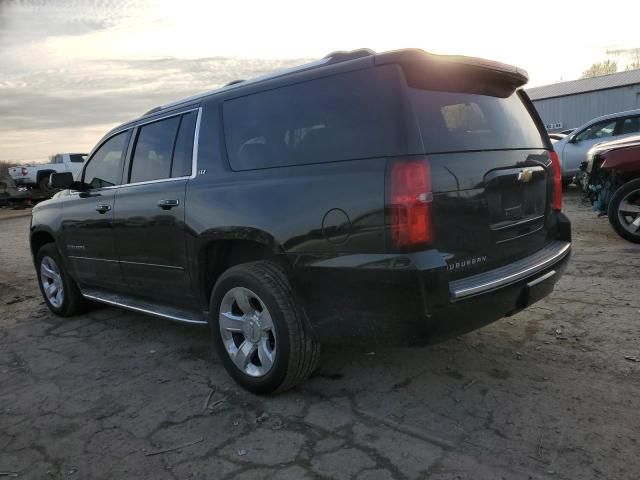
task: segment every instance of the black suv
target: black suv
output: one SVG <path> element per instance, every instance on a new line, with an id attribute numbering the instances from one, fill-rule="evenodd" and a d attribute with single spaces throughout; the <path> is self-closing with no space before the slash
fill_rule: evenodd
<path id="1" fill-rule="evenodd" d="M 43 296 L 52 312 L 65 317 L 80 312 L 91 300 L 186 323 L 209 324 L 222 364 L 241 385 L 257 393 L 287 390 L 307 377 L 317 366 L 320 343 L 383 342 L 387 344 L 422 344 L 468 331 L 518 311 L 550 293 L 566 266 L 570 250 L 570 223 L 561 212 L 560 166 L 533 106 L 521 88 L 527 81 L 526 73 L 514 67 L 475 58 L 439 56 L 415 49 L 378 54 L 362 50 L 334 53 L 317 62 L 254 80 L 234 82 L 220 89 L 154 109 L 108 133 L 94 149 L 80 177 L 73 181 L 69 174 L 53 174 L 53 186 L 64 189 L 32 210 L 31 247 Z"/>

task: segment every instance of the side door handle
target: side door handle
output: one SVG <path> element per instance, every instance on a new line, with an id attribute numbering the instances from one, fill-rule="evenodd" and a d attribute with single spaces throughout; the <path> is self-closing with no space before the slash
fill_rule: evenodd
<path id="1" fill-rule="evenodd" d="M 168 210 L 179 205 L 179 200 L 175 199 L 163 199 L 165 200 L 160 200 L 157 202 L 157 206 L 164 210 Z"/>
<path id="2" fill-rule="evenodd" d="M 101 214 L 103 214 L 111 210 L 111 206 L 106 204 L 98 204 L 96 207 L 96 211 Z"/>

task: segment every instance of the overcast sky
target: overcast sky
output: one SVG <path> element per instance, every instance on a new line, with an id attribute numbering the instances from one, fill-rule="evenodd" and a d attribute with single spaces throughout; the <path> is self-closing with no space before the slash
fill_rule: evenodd
<path id="1" fill-rule="evenodd" d="M 476 55 L 517 65 L 529 71 L 532 86 L 577 78 L 591 63 L 605 59 L 607 49 L 640 47 L 639 1 L 628 1 L 608 9 L 585 1 L 455 1 L 445 2 L 363 1 L 244 1 L 57 0 L 0 0 L 0 161 L 43 161 L 56 152 L 88 151 L 108 129 L 163 103 L 216 87 L 234 79 L 250 77 L 324 56 L 331 51 L 367 47 L 380 51 L 414 46 L 431 52 Z"/>

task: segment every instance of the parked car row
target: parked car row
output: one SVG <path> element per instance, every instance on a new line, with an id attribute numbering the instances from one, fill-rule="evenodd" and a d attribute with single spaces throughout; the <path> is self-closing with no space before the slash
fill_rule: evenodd
<path id="1" fill-rule="evenodd" d="M 580 166 L 584 173 L 581 183 L 586 196 L 590 199 L 594 209 L 603 215 L 607 215 L 610 222 L 615 231 L 623 238 L 636 243 L 640 243 L 640 134 L 596 145 L 587 153 L 587 160 Z"/>
<path id="2" fill-rule="evenodd" d="M 607 115 L 596 118 L 577 128 L 557 133 L 548 134 L 560 161 L 562 172 L 562 181 L 565 186 L 575 180 L 592 204 L 594 211 L 607 216 L 614 230 L 622 237 L 633 242 L 640 243 L 640 110 L 632 110 Z"/>
<path id="3" fill-rule="evenodd" d="M 562 176 L 564 185 L 570 183 L 581 174 L 580 166 L 587 158 L 587 154 L 592 147 L 601 142 L 616 140 L 640 134 L 640 110 L 633 110 L 606 115 L 596 118 L 573 130 L 563 138 L 559 138 L 552 146 L 558 155 L 562 168 Z"/>

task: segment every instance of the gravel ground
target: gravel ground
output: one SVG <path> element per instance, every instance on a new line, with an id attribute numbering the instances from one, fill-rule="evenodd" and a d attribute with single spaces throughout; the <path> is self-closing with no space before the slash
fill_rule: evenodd
<path id="1" fill-rule="evenodd" d="M 488 479 L 638 479 L 640 470 L 640 248 L 614 235 L 606 219 L 599 219 L 573 194 L 566 195 L 565 210 L 574 224 L 574 254 L 566 274 L 550 297 L 517 315 L 451 341 L 426 348 L 325 349 L 318 373 L 298 389 L 276 397 L 255 397 L 236 387 L 210 352 L 207 329 L 184 326 L 106 307 L 69 320 L 51 316 L 39 296 L 27 244 L 29 217 L 0 219 L 0 475 L 14 473 L 20 478 L 92 478 L 143 479 L 229 478 Z"/>

